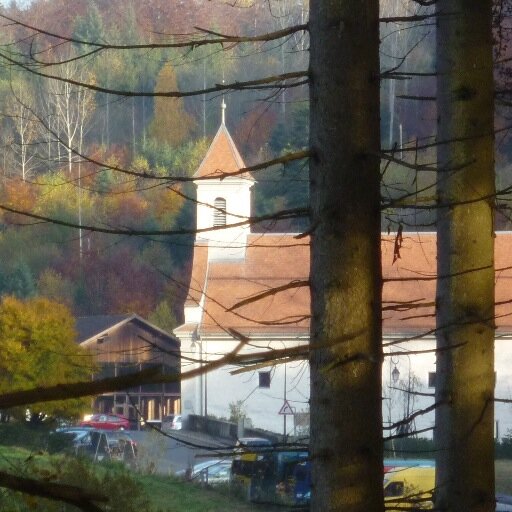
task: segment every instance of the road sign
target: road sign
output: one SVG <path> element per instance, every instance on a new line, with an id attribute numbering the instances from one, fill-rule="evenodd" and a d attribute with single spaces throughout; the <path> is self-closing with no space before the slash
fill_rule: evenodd
<path id="1" fill-rule="evenodd" d="M 287 400 L 284 400 L 284 402 L 278 414 L 283 415 L 293 415 L 294 413 L 293 409 L 292 408 Z"/>

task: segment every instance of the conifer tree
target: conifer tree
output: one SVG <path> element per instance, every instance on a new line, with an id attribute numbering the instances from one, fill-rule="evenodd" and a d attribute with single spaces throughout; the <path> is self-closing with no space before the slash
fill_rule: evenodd
<path id="1" fill-rule="evenodd" d="M 494 453 L 493 430 L 494 356 L 494 251 L 493 213 L 494 201 L 493 69 L 492 55 L 491 0 L 438 0 L 436 4 L 437 26 L 438 176 L 438 227 L 437 355 L 436 399 L 438 403 L 435 432 L 437 457 L 436 508 L 445 511 L 481 512 L 494 510 Z"/>
<path id="2" fill-rule="evenodd" d="M 381 512 L 383 505 L 382 473 L 381 360 L 381 307 L 379 149 L 379 5 L 377 0 L 360 1 L 356 10 L 350 0 L 317 0 L 310 3 L 311 71 L 310 98 L 310 146 L 314 154 L 310 161 L 310 180 L 312 229 L 310 282 L 312 305 L 311 334 L 311 431 L 310 446 L 313 471 L 312 511 Z"/>
<path id="3" fill-rule="evenodd" d="M 186 111 L 184 105 L 183 100 L 178 98 L 172 98 L 156 97 L 154 101 L 154 116 L 149 133 L 159 142 L 168 144 L 174 147 L 178 146 L 185 142 L 189 136 L 193 127 L 193 122 L 191 117 Z M 155 88 L 155 92 L 169 91 L 178 90 L 176 73 L 172 66 L 168 61 L 162 68 L 158 76 Z"/>

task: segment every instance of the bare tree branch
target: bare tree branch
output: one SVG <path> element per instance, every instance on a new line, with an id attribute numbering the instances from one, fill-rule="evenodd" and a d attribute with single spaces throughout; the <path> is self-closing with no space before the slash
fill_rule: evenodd
<path id="1" fill-rule="evenodd" d="M 263 292 L 256 294 L 246 299 L 240 301 L 225 311 L 231 312 L 239 308 L 258 301 L 267 297 L 272 296 L 280 292 L 296 288 L 309 287 L 309 280 L 296 280 L 288 283 L 284 285 L 272 288 Z"/>
<path id="2" fill-rule="evenodd" d="M 4 19 L 15 25 L 31 30 L 36 33 L 54 38 L 62 42 L 77 44 L 94 48 L 93 52 L 109 50 L 128 50 L 151 49 L 178 48 L 189 48 L 193 49 L 202 46 L 216 44 L 223 45 L 237 43 L 266 42 L 284 38 L 299 32 L 308 30 L 308 23 L 302 24 L 289 27 L 276 31 L 254 36 L 243 36 L 223 34 L 199 27 L 194 27 L 199 33 L 204 34 L 218 36 L 215 38 L 207 39 L 203 37 L 195 39 L 193 34 L 186 34 L 186 41 L 180 42 L 156 43 L 151 43 L 127 45 L 104 43 L 96 41 L 88 41 L 69 37 L 42 29 L 42 28 L 34 26 L 8 16 L 4 14 L 0 14 L 0 19 Z M 58 62 L 48 62 L 45 65 L 61 64 Z M 83 56 L 89 56 L 92 52 L 90 52 Z"/>
<path id="3" fill-rule="evenodd" d="M 129 97 L 159 97 L 180 98 L 198 96 L 211 93 L 216 93 L 224 91 L 247 90 L 271 88 L 278 88 L 282 89 L 296 87 L 306 84 L 308 80 L 296 80 L 302 78 L 307 78 L 309 75 L 307 71 L 301 71 L 284 73 L 254 80 L 235 82 L 228 84 L 217 84 L 212 87 L 184 92 L 175 91 L 159 92 L 158 91 L 152 92 L 120 90 L 103 87 L 90 83 L 45 73 L 38 71 L 33 67 L 12 58 L 6 54 L 0 52 L 0 59 L 3 59 L 10 64 L 35 75 L 44 78 L 54 80 L 89 89 L 98 92 L 120 96 Z"/>
<path id="4" fill-rule="evenodd" d="M 254 217 L 250 217 L 244 221 L 209 228 L 197 229 L 159 230 L 138 230 L 126 228 L 119 229 L 111 228 L 102 228 L 97 226 L 83 225 L 54 218 L 40 215 L 25 211 L 16 209 L 8 206 L 0 204 L 0 210 L 16 214 L 43 222 L 46 222 L 66 227 L 85 230 L 87 231 L 128 236 L 157 236 L 186 235 L 227 229 L 256 223 L 268 220 L 295 218 L 301 216 L 307 216 L 310 210 L 306 208 L 300 208 L 285 210 L 271 214 Z"/>
<path id="5" fill-rule="evenodd" d="M 33 496 L 64 502 L 75 506 L 85 512 L 103 512 L 102 508 L 92 502 L 108 502 L 109 498 L 103 494 L 88 492 L 81 488 L 76 486 L 45 481 L 41 481 L 29 478 L 18 476 L 0 470 L 0 487 L 6 488 Z"/>

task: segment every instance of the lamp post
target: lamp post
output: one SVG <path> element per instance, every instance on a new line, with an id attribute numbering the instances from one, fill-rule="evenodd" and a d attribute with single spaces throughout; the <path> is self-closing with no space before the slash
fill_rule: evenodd
<path id="1" fill-rule="evenodd" d="M 412 390 L 411 369 L 411 365 L 410 356 L 407 354 L 405 354 L 408 360 L 408 369 L 407 388 L 406 393 L 407 391 L 407 396 L 405 413 L 405 417 L 408 420 L 406 426 L 405 425 L 406 434 L 410 434 L 411 426 L 409 420 L 411 413 L 411 396 Z"/>
<path id="2" fill-rule="evenodd" d="M 393 422 L 392 414 L 393 416 L 393 390 L 396 386 L 399 381 L 400 376 L 400 372 L 398 368 L 399 359 L 391 354 L 389 362 L 389 391 L 388 414 L 388 422 L 390 429 Z M 393 459 L 395 456 L 395 440 L 393 437 L 391 440 L 391 452 Z"/>
<path id="3" fill-rule="evenodd" d="M 399 380 L 400 376 L 400 372 L 397 366 L 398 362 L 398 360 L 395 364 L 394 362 L 394 367 L 392 371 L 391 372 L 391 379 L 393 383 L 393 384 L 397 384 Z"/>
<path id="4" fill-rule="evenodd" d="M 413 383 L 411 377 L 411 362 L 409 354 L 400 354 L 407 357 L 408 361 L 407 387 L 401 386 L 401 390 L 406 393 L 405 405 L 403 413 L 403 418 L 404 422 L 401 426 L 402 433 L 408 434 L 410 431 L 410 425 L 408 420 L 411 413 L 411 396 Z M 391 357 L 390 362 L 390 381 L 395 385 L 399 384 L 400 376 L 400 371 L 398 367 L 399 363 L 399 357 L 395 358 Z M 404 421 L 407 420 L 407 423 Z M 393 369 L 391 369 L 393 365 Z"/>
<path id="5" fill-rule="evenodd" d="M 284 366 L 284 400 L 283 404 L 287 404 L 287 365 L 285 361 Z M 283 440 L 285 444 L 287 441 L 287 414 L 283 414 Z"/>
<path id="6" fill-rule="evenodd" d="M 202 371 L 203 367 L 205 363 L 203 359 L 204 354 L 203 349 L 203 340 L 198 336 L 192 340 L 191 347 L 193 349 L 198 349 L 199 362 L 199 366 L 201 370 L 199 377 L 199 414 L 207 418 L 207 402 L 208 396 L 207 377 L 207 373 Z"/>
<path id="7" fill-rule="evenodd" d="M 391 354 L 389 361 L 389 385 L 388 383 L 389 391 L 389 395 L 388 412 L 389 410 L 388 420 L 390 427 L 392 423 L 392 417 L 393 401 L 392 399 L 393 389 L 399 381 L 400 376 L 400 372 L 398 368 L 399 359 Z"/>

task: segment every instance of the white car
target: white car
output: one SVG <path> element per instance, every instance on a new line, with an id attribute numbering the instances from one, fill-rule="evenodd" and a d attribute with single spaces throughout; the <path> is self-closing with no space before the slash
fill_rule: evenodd
<path id="1" fill-rule="evenodd" d="M 511 512 L 512 510 L 512 496 L 508 495 L 498 494 L 496 496 L 496 512 Z"/>
<path id="2" fill-rule="evenodd" d="M 199 463 L 188 469 L 181 470 L 176 472 L 176 476 L 199 482 L 208 485 L 212 485 L 229 482 L 231 474 L 231 460 L 218 459 L 214 459 Z"/>
<path id="3" fill-rule="evenodd" d="M 161 427 L 163 431 L 170 430 L 181 430 L 183 426 L 182 416 L 180 415 L 166 415 L 168 416 L 164 416 L 163 421 L 162 419 Z"/>

